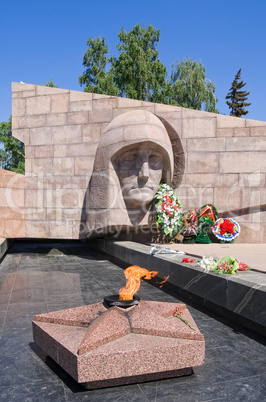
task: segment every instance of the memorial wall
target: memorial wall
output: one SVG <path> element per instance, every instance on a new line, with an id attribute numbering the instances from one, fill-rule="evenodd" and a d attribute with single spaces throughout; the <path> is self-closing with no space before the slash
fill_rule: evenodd
<path id="1" fill-rule="evenodd" d="M 185 208 L 198 208 L 207 203 L 214 205 L 222 217 L 231 217 L 237 220 L 241 227 L 241 234 L 235 241 L 245 243 L 264 243 L 266 238 L 266 122 L 256 121 L 178 107 L 116 97 L 20 83 L 12 83 L 12 135 L 25 143 L 25 176 L 1 170 L 0 206 L 1 210 L 1 237 L 12 238 L 16 237 L 78 239 L 88 236 L 126 231 L 149 227 L 152 200 L 157 185 L 162 181 L 171 185 Z M 145 174 L 145 167 L 149 160 L 150 172 Z"/>

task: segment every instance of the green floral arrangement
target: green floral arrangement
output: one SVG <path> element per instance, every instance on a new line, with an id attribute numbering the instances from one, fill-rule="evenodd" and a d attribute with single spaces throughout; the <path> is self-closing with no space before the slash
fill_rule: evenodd
<path id="1" fill-rule="evenodd" d="M 214 267 L 213 271 L 220 274 L 235 274 L 238 269 L 239 269 L 239 265 L 238 261 L 234 258 L 230 256 L 226 256 L 219 260 L 214 266 Z"/>
<path id="2" fill-rule="evenodd" d="M 199 222 L 198 219 L 200 217 L 198 217 L 196 209 L 189 209 L 184 215 L 184 225 L 181 231 L 182 236 L 186 236 L 197 235 Z"/>
<path id="3" fill-rule="evenodd" d="M 172 239 L 179 233 L 180 229 L 183 225 L 183 215 L 181 212 L 182 205 L 180 202 L 178 197 L 170 186 L 166 184 L 161 184 L 158 189 L 155 195 L 154 200 L 154 205 L 156 213 L 158 229 L 168 236 Z"/>

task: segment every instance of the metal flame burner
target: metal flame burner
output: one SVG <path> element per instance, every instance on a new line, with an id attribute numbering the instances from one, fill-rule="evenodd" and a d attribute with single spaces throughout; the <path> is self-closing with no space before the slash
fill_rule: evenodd
<path id="1" fill-rule="evenodd" d="M 103 302 L 103 304 L 107 307 L 111 307 L 115 306 L 119 307 L 126 308 L 139 304 L 140 299 L 139 297 L 135 295 L 133 296 L 133 300 L 119 300 L 119 295 L 111 295 L 104 297 Z"/>

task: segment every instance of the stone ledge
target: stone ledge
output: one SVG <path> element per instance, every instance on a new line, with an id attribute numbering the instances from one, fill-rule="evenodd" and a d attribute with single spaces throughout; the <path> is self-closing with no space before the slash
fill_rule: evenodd
<path id="1" fill-rule="evenodd" d="M 116 241 L 100 239 L 90 241 L 96 248 L 119 260 L 128 265 L 138 265 L 149 270 L 158 270 L 157 283 L 158 277 L 162 280 L 169 275 L 169 278 L 164 285 L 164 289 L 169 289 L 177 294 L 185 296 L 206 307 L 237 322 L 246 327 L 265 336 L 266 334 L 266 307 L 265 303 L 266 297 L 266 274 L 253 271 L 239 272 L 236 276 L 226 275 L 221 275 L 206 271 L 200 267 L 190 264 L 182 263 L 183 255 L 173 254 L 158 254 L 154 256 L 149 255 L 151 246 L 145 245 L 128 241 Z"/>
<path id="2" fill-rule="evenodd" d="M 13 241 L 13 239 L 0 238 L 0 259 L 1 261 L 7 251 L 11 245 Z"/>

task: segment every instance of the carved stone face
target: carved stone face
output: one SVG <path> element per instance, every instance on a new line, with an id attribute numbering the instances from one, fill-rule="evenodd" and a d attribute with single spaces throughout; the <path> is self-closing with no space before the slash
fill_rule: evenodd
<path id="1" fill-rule="evenodd" d="M 123 196 L 123 197 L 128 208 L 142 208 L 152 201 L 160 183 L 162 177 L 163 167 L 163 156 L 161 147 L 151 142 L 144 142 L 142 143 L 132 145 L 121 150 L 114 158 L 116 172 L 118 176 Z"/>

